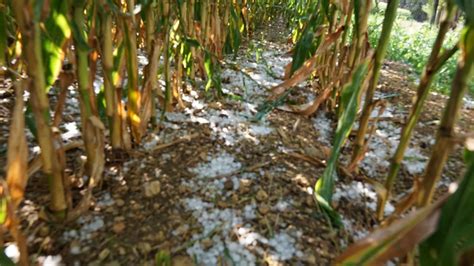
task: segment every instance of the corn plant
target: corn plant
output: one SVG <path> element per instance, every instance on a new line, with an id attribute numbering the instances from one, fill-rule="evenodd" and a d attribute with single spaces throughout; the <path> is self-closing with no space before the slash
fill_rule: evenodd
<path id="1" fill-rule="evenodd" d="M 21 255 L 20 264 L 27 265 L 27 249 L 15 212 L 24 197 L 28 177 L 39 165 L 49 186 L 48 219 L 55 222 L 71 221 L 89 209 L 93 191 L 99 187 L 105 165 L 107 143 L 114 150 L 130 152 L 141 143 L 149 128 L 165 118 L 165 112 L 178 111 L 187 107 L 182 98 L 187 86 L 202 87 L 207 97 L 225 97 L 221 77 L 222 67 L 232 65 L 224 60 L 228 55 L 236 57 L 240 48 L 261 24 L 283 18 L 291 32 L 292 62 L 286 66 L 283 83 L 271 88 L 268 100 L 259 109 L 257 121 L 278 106 L 283 105 L 299 83 L 311 79 L 311 90 L 318 96 L 311 103 L 290 108 L 291 112 L 310 117 L 323 105 L 336 114 L 337 124 L 333 146 L 323 173 L 314 186 L 314 198 L 320 208 L 330 219 L 330 223 L 339 226 L 343 223 L 331 205 L 333 191 L 337 181 L 337 170 L 345 168 L 339 164 L 339 157 L 357 119 L 363 96 L 365 100 L 348 170 L 356 170 L 375 126 L 369 127 L 370 115 L 380 102 L 373 100 L 397 12 L 398 0 L 389 0 L 375 52 L 369 44 L 370 29 L 368 23 L 372 0 L 333 1 L 323 0 L 215 0 L 80 0 L 74 1 L 0 0 L 0 74 L 12 80 L 16 94 L 7 152 L 6 182 L 0 181 L 0 222 L 19 244 Z M 454 139 L 454 130 L 474 62 L 473 0 L 447 0 L 445 14 L 418 85 L 416 99 L 401 133 L 401 141 L 393 157 L 385 185 L 386 194 L 379 195 L 378 214 L 380 219 L 399 171 L 404 154 L 436 74 L 447 60 L 460 50 L 456 73 L 430 159 L 421 180 L 421 189 L 410 195 L 420 209 L 405 218 L 377 231 L 371 240 L 365 240 L 348 249 L 338 260 L 345 264 L 381 263 L 395 256 L 404 256 L 422 242 L 419 254 L 421 264 L 456 264 L 461 254 L 472 248 L 472 209 L 468 204 L 472 197 L 473 154 L 469 152 L 467 173 L 456 193 L 431 203 L 435 185 L 439 179 Z M 77 90 L 82 135 L 78 145 L 82 146 L 86 159 L 83 171 L 90 179 L 81 192 L 81 200 L 73 205 L 73 190 L 66 172 L 67 147 L 57 130 L 61 125 L 70 86 Z M 443 50 L 447 34 L 458 8 L 466 14 L 466 24 L 457 46 Z M 40 157 L 27 164 L 28 147 L 24 130 L 27 125 L 41 149 Z M 52 88 L 59 88 L 56 106 L 51 105 L 48 96 Z M 170 256 L 158 252 L 156 263 L 170 264 Z M 101 88 L 94 88 L 96 76 L 104 77 Z M 140 69 L 141 55 L 146 56 L 148 62 Z M 10 263 L 0 253 L 0 264 Z M 27 102 L 23 102 L 24 91 L 28 92 Z"/>
<path id="2" fill-rule="evenodd" d="M 394 155 L 393 156 L 385 185 L 388 194 L 380 199 L 378 206 L 378 218 L 382 219 L 384 209 L 386 201 L 390 198 L 390 194 L 393 184 L 398 173 L 402 162 L 404 153 L 408 146 L 411 135 L 418 119 L 434 78 L 436 74 L 444 63 L 457 51 L 457 46 L 451 49 L 447 50 L 440 54 L 444 39 L 449 28 L 450 23 L 456 10 L 452 1 L 448 1 L 447 4 L 446 16 L 440 26 L 438 35 L 432 49 L 431 54 L 421 78 L 417 90 L 417 97 L 410 114 L 407 119 L 407 122 L 403 128 L 401 134 L 400 142 Z"/>
<path id="3" fill-rule="evenodd" d="M 433 151 L 429 160 L 422 178 L 422 183 L 418 202 L 419 206 L 425 206 L 430 203 L 438 181 L 452 147 L 452 139 L 455 135 L 454 126 L 458 120 L 463 98 L 467 90 L 467 84 L 472 74 L 474 63 L 474 12 L 472 9 L 472 2 L 468 1 L 459 1 L 460 8 L 465 11 L 467 17 L 467 21 L 461 35 L 459 44 L 460 50 L 460 54 L 458 61 L 457 71 L 453 80 L 450 97 L 446 105 L 436 137 L 436 141 L 433 147 Z"/>
<path id="4" fill-rule="evenodd" d="M 355 71 L 350 83 L 346 85 L 342 92 L 341 99 L 342 115 L 338 123 L 330 158 L 322 176 L 316 183 L 314 193 L 316 200 L 324 210 L 326 210 L 333 221 L 340 226 L 340 222 L 336 213 L 332 209 L 330 203 L 331 203 L 335 180 L 337 179 L 336 174 L 336 168 L 341 149 L 347 139 L 356 118 L 358 107 L 358 100 L 368 67 L 368 62 L 363 62 Z"/>
<path id="5" fill-rule="evenodd" d="M 474 230 L 472 222 L 474 212 L 472 201 L 474 194 L 473 186 L 474 178 L 474 151 L 466 151 L 466 162 L 468 166 L 466 173 L 458 188 L 454 194 L 444 196 L 433 203 L 410 214 L 406 217 L 393 223 L 388 227 L 378 229 L 365 238 L 354 244 L 336 259 L 338 265 L 377 265 L 384 264 L 391 259 L 404 256 L 419 246 L 419 259 L 420 265 L 459 265 L 463 258 L 466 265 L 472 264 L 472 257 L 462 255 L 472 251 Z"/>
<path id="6" fill-rule="evenodd" d="M 378 42 L 374 57 L 374 64 L 369 85 L 365 95 L 365 101 L 364 106 L 359 123 L 359 127 L 354 144 L 354 149 L 350 168 L 356 168 L 357 163 L 361 160 L 365 151 L 366 144 L 368 140 L 366 140 L 370 115 L 375 106 L 374 97 L 375 90 L 380 76 L 380 72 L 390 37 L 391 31 L 396 17 L 399 0 L 390 0 L 386 9 L 383 23 L 382 32 Z"/>
<path id="7" fill-rule="evenodd" d="M 41 151 L 43 166 L 42 168 L 50 186 L 51 200 L 49 208 L 51 212 L 61 219 L 66 216 L 67 203 L 65 194 L 64 177 L 64 170 L 61 161 L 61 152 L 56 151 L 54 143 L 57 140 L 53 136 L 52 130 L 50 126 L 49 107 L 49 102 L 46 96 L 47 86 L 47 79 L 45 75 L 44 57 L 42 47 L 42 35 L 40 27 L 40 14 L 36 11 L 38 2 L 16 1 L 12 4 L 17 24 L 22 37 L 22 53 L 23 59 L 27 62 L 26 69 L 31 82 L 30 91 L 31 98 L 30 102 L 36 122 L 37 134 L 38 141 Z"/>

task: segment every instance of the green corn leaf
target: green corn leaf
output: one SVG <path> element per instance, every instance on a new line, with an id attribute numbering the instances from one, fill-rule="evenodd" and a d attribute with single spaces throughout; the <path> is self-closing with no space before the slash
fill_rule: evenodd
<path id="1" fill-rule="evenodd" d="M 7 199 L 4 197 L 3 196 L 0 200 L 0 224 L 3 225 L 6 221 L 8 215 L 7 212 Z"/>
<path id="2" fill-rule="evenodd" d="M 77 25 L 72 19 L 70 26 L 71 24 L 71 28 L 72 34 L 76 40 L 78 46 L 77 48 L 84 50 L 89 50 L 90 48 L 88 44 L 86 39 L 85 39 L 84 35 L 81 31 L 79 25 Z"/>
<path id="3" fill-rule="evenodd" d="M 163 251 L 159 251 L 155 256 L 155 265 L 158 266 L 170 266 L 172 265 L 171 261 L 171 257 L 169 253 L 170 252 Z"/>
<path id="4" fill-rule="evenodd" d="M 2 251 L 0 253 L 0 265 L 5 266 L 15 266 L 15 264 L 5 253 L 5 249 L 2 248 Z"/>
<path id="5" fill-rule="evenodd" d="M 63 61 L 64 53 L 62 49 L 63 45 L 71 37 L 71 30 L 67 19 L 68 5 L 68 1 L 54 0 L 50 4 L 50 13 L 44 24 L 44 31 L 42 35 L 42 51 L 45 70 L 46 91 L 48 91 L 56 80 L 60 73 Z"/>
<path id="6" fill-rule="evenodd" d="M 207 92 L 212 85 L 212 81 L 213 77 L 214 74 L 212 65 L 212 61 L 210 53 L 206 51 L 205 53 L 204 64 L 206 74 L 208 77 L 208 79 L 205 89 Z"/>
<path id="7" fill-rule="evenodd" d="M 420 259 L 421 265 L 457 265 L 459 257 L 466 250 L 471 249 L 474 245 L 474 176 L 474 151 L 468 151 L 468 168 L 465 175 L 456 192 L 450 198 L 443 207 L 437 229 L 435 233 L 420 245 Z"/>
<path id="8" fill-rule="evenodd" d="M 25 121 L 26 125 L 30 131 L 33 135 L 36 141 L 37 137 L 37 127 L 35 117 L 32 110 L 31 103 L 28 103 L 25 113 Z"/>
<path id="9" fill-rule="evenodd" d="M 333 218 L 339 216 L 334 212 L 330 206 L 335 180 L 337 176 L 336 171 L 337 162 L 342 148 L 350 132 L 355 121 L 358 107 L 358 99 L 361 92 L 362 84 L 365 78 L 368 68 L 368 63 L 364 62 L 354 72 L 351 82 L 344 87 L 341 97 L 341 103 L 343 112 L 338 124 L 336 131 L 335 138 L 329 161 L 322 177 L 317 182 L 315 186 L 315 194 L 316 200 L 330 216 L 335 225 L 340 225 L 339 218 Z"/>
<path id="10" fill-rule="evenodd" d="M 467 24 L 474 25 L 474 1 L 470 0 L 457 0 L 456 3 L 459 7 L 465 14 L 466 16 Z"/>
<path id="11" fill-rule="evenodd" d="M 204 91 L 208 91 L 213 85 L 216 90 L 219 97 L 223 95 L 222 88 L 221 80 L 219 72 L 219 66 L 213 63 L 211 54 L 209 51 L 205 50 L 205 56 L 204 61 L 205 71 L 208 78 L 207 83 Z"/>
<path id="12" fill-rule="evenodd" d="M 316 38 L 314 33 L 317 27 L 321 25 L 324 18 L 323 16 L 319 15 L 319 13 L 315 13 L 310 19 L 304 29 L 299 40 L 297 42 L 295 46 L 292 61 L 291 71 L 291 75 L 302 66 L 305 61 L 309 58 L 313 56 L 317 48 L 321 42 L 321 38 Z"/>

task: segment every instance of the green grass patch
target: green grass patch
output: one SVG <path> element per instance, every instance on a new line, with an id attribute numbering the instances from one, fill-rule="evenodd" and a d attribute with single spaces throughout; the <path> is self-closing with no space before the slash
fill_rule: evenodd
<path id="1" fill-rule="evenodd" d="M 436 26 L 430 27 L 429 22 L 420 23 L 410 18 L 405 9 L 399 9 L 399 13 L 395 24 L 387 51 L 387 60 L 402 62 L 407 64 L 413 69 L 417 76 L 415 79 L 419 78 L 431 52 L 431 49 L 437 35 L 438 29 Z M 456 70 L 457 54 L 455 54 L 440 70 L 433 83 L 433 90 L 446 94 L 449 93 L 453 77 Z M 376 46 L 382 26 L 384 5 L 379 5 L 379 11 L 373 12 L 369 18 L 369 40 L 372 46 Z M 458 40 L 460 29 L 455 29 L 447 33 L 444 49 L 448 49 L 454 46 Z M 470 79 L 469 88 L 469 94 L 474 95 L 474 79 Z"/>

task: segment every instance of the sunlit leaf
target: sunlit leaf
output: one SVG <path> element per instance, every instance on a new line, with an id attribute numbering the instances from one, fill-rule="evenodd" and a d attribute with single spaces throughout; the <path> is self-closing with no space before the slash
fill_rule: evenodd
<path id="1" fill-rule="evenodd" d="M 358 108 L 358 99 L 361 92 L 362 84 L 365 79 L 368 67 L 368 63 L 364 62 L 354 72 L 351 82 L 345 86 L 342 92 L 341 101 L 342 110 L 344 110 L 338 124 L 331 154 L 326 167 L 322 176 L 317 182 L 315 186 L 315 193 L 317 202 L 329 213 L 331 213 L 331 217 L 337 217 L 337 214 L 333 213 L 329 203 L 331 202 L 336 176 L 336 168 L 341 149 L 350 132 L 355 120 Z M 339 219 L 333 220 L 338 224 L 340 224 Z"/>
<path id="2" fill-rule="evenodd" d="M 50 13 L 44 24 L 44 32 L 42 35 L 42 42 L 43 58 L 45 69 L 46 91 L 50 88 L 56 80 L 61 70 L 64 58 L 63 45 L 71 36 L 71 30 L 67 19 L 68 5 L 69 1 L 53 0 L 50 3 Z"/>

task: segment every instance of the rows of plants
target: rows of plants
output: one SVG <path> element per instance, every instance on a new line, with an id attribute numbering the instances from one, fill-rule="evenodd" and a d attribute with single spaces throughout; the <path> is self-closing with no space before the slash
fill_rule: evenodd
<path id="1" fill-rule="evenodd" d="M 407 64 L 414 70 L 415 74 L 412 78 L 416 79 L 422 74 L 425 64 L 429 57 L 430 53 L 430 49 L 436 38 L 437 32 L 437 28 L 427 22 L 423 23 L 417 22 L 411 19 L 409 15 L 400 12 L 393 30 L 394 32 L 387 51 L 387 59 L 394 61 L 402 62 Z M 448 94 L 453 77 L 456 70 L 456 58 L 452 57 L 443 65 L 433 83 L 433 90 Z M 373 10 L 373 14 L 370 18 L 369 23 L 369 41 L 374 46 L 380 35 L 380 26 L 383 19 L 383 13 L 384 3 L 381 3 L 378 11 Z M 456 45 L 458 35 L 461 29 L 460 25 L 453 24 L 453 28 L 447 33 L 446 42 L 443 49 L 448 49 Z M 470 80 L 469 87 L 470 95 L 474 94 L 474 81 Z"/>
<path id="2" fill-rule="evenodd" d="M 274 1 L 266 0 L 238 1 L 222 0 L 140 1 L 98 0 L 60 1 L 1 0 L 0 7 L 0 43 L 2 74 L 12 81 L 16 94 L 16 101 L 12 114 L 7 156 L 6 182 L 2 183 L 2 221 L 20 247 L 20 265 L 28 264 L 27 246 L 15 213 L 23 199 L 28 178 L 40 169 L 49 187 L 49 201 L 44 218 L 50 222 L 61 223 L 75 220 L 90 208 L 93 192 L 99 188 L 103 175 L 107 149 L 117 152 L 132 152 L 164 113 L 185 107 L 182 100 L 187 83 L 201 88 L 211 97 L 223 97 L 220 74 L 225 54 L 236 54 L 244 38 L 251 36 L 255 26 L 282 15 L 287 19 L 294 43 L 291 62 L 286 68 L 284 82 L 270 89 L 271 96 L 261 107 L 257 120 L 284 102 L 289 94 L 299 84 L 309 79 L 316 98 L 306 106 L 292 106 L 291 111 L 306 116 L 314 115 L 324 104 L 338 119 L 333 146 L 323 174 L 314 186 L 314 201 L 331 226 L 342 228 L 340 216 L 333 208 L 332 199 L 338 176 L 359 177 L 376 188 L 378 195 L 377 217 L 382 223 L 382 228 L 347 250 L 337 261 L 346 265 L 372 263 L 376 264 L 397 257 L 410 262 L 416 258 L 426 265 L 437 263 L 452 265 L 467 251 L 471 251 L 474 228 L 470 222 L 474 214 L 473 206 L 468 202 L 474 198 L 472 187 L 474 159 L 471 136 L 457 136 L 455 129 L 474 64 L 474 9 L 472 0 L 446 1 L 445 14 L 437 29 L 435 38 L 417 50 L 427 50 L 428 57 L 412 56 L 423 63 L 415 66 L 421 68 L 416 97 L 403 126 L 399 144 L 392 159 L 384 184 L 364 177 L 358 169 L 377 126 L 378 118 L 371 115 L 376 110 L 383 110 L 386 102 L 375 98 L 383 63 L 393 44 L 406 43 L 394 30 L 399 0 L 389 0 L 380 25 L 380 34 L 374 35 L 369 23 L 372 0 L 338 1 Z M 417 186 L 397 203 L 395 212 L 390 216 L 384 216 L 385 204 L 389 201 L 400 171 L 402 161 L 432 85 L 442 71 L 453 71 L 448 100 L 445 107 L 425 171 L 416 182 Z M 458 189 L 435 201 L 433 195 L 454 142 L 466 146 L 467 175 L 458 184 Z M 78 144 L 63 143 L 57 128 L 62 124 L 62 116 L 70 85 L 75 86 L 80 106 L 82 139 Z M 70 177 L 65 172 L 66 153 L 70 147 L 83 147 L 86 160 L 84 173 L 89 180 L 83 191 L 73 196 Z M 29 162 L 26 127 L 32 132 L 41 150 L 41 155 Z M 464 28 L 448 35 L 457 9 L 465 13 Z M 344 166 L 339 160 L 341 149 L 349 145 L 353 153 L 350 162 Z M 149 60 L 139 76 L 138 53 L 144 53 Z M 58 102 L 52 106 L 48 93 L 53 87 L 59 91 Z M 97 74 L 103 76 L 104 82 L 99 91 L 94 90 L 93 81 Z M 349 143 L 348 138 L 357 121 L 358 126 L 354 140 Z M 82 199 L 73 201 L 79 194 Z M 25 91 L 28 96 L 24 103 Z"/>

